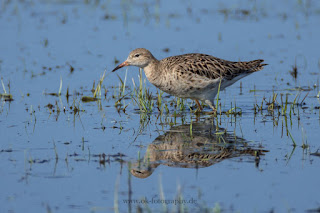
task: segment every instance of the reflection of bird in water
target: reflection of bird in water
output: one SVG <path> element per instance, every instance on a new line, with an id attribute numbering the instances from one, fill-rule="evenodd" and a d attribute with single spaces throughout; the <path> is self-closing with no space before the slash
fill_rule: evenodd
<path id="1" fill-rule="evenodd" d="M 256 162 L 258 165 L 259 158 L 266 150 L 259 149 L 248 145 L 247 141 L 233 134 L 228 133 L 223 129 L 218 129 L 218 131 L 213 123 L 209 122 L 203 123 L 193 123 L 192 127 L 188 124 L 177 126 L 172 128 L 164 134 L 156 138 L 148 147 L 144 158 L 132 164 L 131 173 L 136 177 L 141 178 L 145 178 L 151 175 L 156 168 L 161 164 L 172 167 L 189 168 L 197 168 L 208 167 L 225 159 L 237 157 L 244 155 L 256 156 Z"/>

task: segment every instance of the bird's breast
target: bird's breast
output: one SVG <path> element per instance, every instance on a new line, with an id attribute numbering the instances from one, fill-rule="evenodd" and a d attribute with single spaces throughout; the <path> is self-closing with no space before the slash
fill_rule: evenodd
<path id="1" fill-rule="evenodd" d="M 172 95 L 177 95 L 176 84 L 177 83 L 174 79 L 174 77 L 172 74 L 172 72 L 168 71 L 164 72 L 163 70 L 151 70 L 145 69 L 145 73 L 148 80 L 148 81 L 161 90 Z"/>

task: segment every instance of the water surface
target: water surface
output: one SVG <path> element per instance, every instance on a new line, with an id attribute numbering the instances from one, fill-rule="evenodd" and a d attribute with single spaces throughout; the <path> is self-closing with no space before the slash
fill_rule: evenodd
<path id="1" fill-rule="evenodd" d="M 319 70 L 320 4 L 316 1 L 207 1 L 202 2 L 194 1 L 69 1 L 48 0 L 39 2 L 21 1 L 6 1 L 1 4 L 0 15 L 0 73 L 6 91 L 12 95 L 13 101 L 1 99 L 0 110 L 0 160 L 1 188 L 0 205 L 1 212 L 134 212 L 141 208 L 145 211 L 150 209 L 155 212 L 168 211 L 173 212 L 183 208 L 187 212 L 218 211 L 235 212 L 300 212 L 319 208 L 319 135 L 320 116 L 319 111 Z M 220 93 L 221 111 L 225 112 L 237 106 L 238 113 L 228 115 L 224 113 L 215 117 L 204 113 L 196 114 L 189 111 L 195 104 L 189 100 L 177 106 L 177 100 L 163 93 L 162 113 L 157 110 L 157 89 L 146 81 L 145 87 L 152 93 L 154 107 L 147 113 L 142 112 L 134 99 L 134 86 L 139 84 L 138 69 L 133 67 L 108 74 L 103 82 L 100 101 L 86 103 L 81 101 L 82 96 L 91 96 L 94 82 L 96 86 L 105 69 L 109 72 L 119 63 L 125 60 L 130 51 L 138 47 L 148 48 L 158 59 L 184 53 L 199 52 L 234 61 L 263 58 L 269 65 L 260 72 L 250 75 Z M 126 78 L 126 90 L 119 89 L 120 83 Z M 62 78 L 61 96 L 49 95 L 58 92 Z M 183 200 L 190 203 L 179 205 L 175 200 Z"/>

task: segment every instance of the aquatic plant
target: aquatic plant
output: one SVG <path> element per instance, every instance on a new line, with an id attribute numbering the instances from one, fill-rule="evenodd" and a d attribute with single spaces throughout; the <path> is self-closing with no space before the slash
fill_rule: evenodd
<path id="1" fill-rule="evenodd" d="M 93 93 L 93 97 L 88 96 L 84 96 L 81 98 L 82 102 L 87 102 L 96 101 L 100 99 L 101 99 L 101 92 L 102 84 L 106 76 L 106 68 L 103 74 L 100 78 L 96 88 L 95 89 Z"/>
<path id="2" fill-rule="evenodd" d="M 8 87 L 8 93 L 6 90 L 5 86 L 3 82 L 3 78 L 1 78 L 1 82 L 3 90 L 4 93 L 0 93 L 0 98 L 2 98 L 6 101 L 13 101 L 12 95 L 10 93 L 10 82 L 9 80 Z"/>

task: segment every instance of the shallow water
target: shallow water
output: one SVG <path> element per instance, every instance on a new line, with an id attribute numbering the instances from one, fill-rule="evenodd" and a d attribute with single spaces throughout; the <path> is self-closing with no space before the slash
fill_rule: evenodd
<path id="1" fill-rule="evenodd" d="M 320 104 L 319 97 L 320 57 L 319 53 L 320 21 L 320 4 L 316 1 L 218 1 L 214 4 L 210 1 L 152 1 L 145 2 L 125 1 L 68 1 L 48 0 L 39 2 L 21 1 L 1 2 L 0 19 L 1 36 L 0 43 L 0 75 L 7 93 L 12 94 L 13 102 L 1 98 L 0 111 L 0 136 L 1 181 L 0 212 L 136 212 L 140 206 L 144 210 L 177 212 L 182 207 L 187 212 L 200 212 L 207 208 L 211 211 L 242 212 L 299 212 L 319 208 L 319 148 Z M 132 98 L 134 84 L 139 85 L 138 69 L 133 67 L 121 70 L 107 75 L 103 83 L 101 101 L 85 103 L 80 100 L 84 96 L 92 96 L 93 83 L 97 84 L 105 69 L 107 73 L 126 58 L 129 52 L 138 47 L 146 47 L 159 59 L 173 55 L 192 52 L 206 53 L 229 60 L 251 60 L 261 58 L 268 64 L 264 69 L 245 78 L 220 93 L 221 111 L 227 111 L 236 105 L 241 113 L 236 115 L 219 114 L 215 117 L 202 113 L 191 113 L 189 108 L 195 104 L 188 100 L 183 111 L 176 105 L 176 99 L 163 94 L 163 106 L 167 103 L 169 111 L 159 112 L 156 106 L 157 92 L 154 86 L 146 82 L 155 99 L 153 110 L 148 113 L 141 112 L 138 105 Z M 125 97 L 118 104 L 120 79 L 126 79 Z M 272 110 L 270 103 L 274 94 L 278 94 L 275 104 L 276 109 Z M 59 91 L 61 78 L 62 82 L 61 96 L 48 95 Z M 178 198 L 190 203 L 177 205 Z M 283 107 L 288 96 L 287 112 Z M 292 71 L 297 67 L 297 77 Z M 66 99 L 67 87 L 70 95 Z M 262 111 L 258 109 L 263 101 Z"/>

